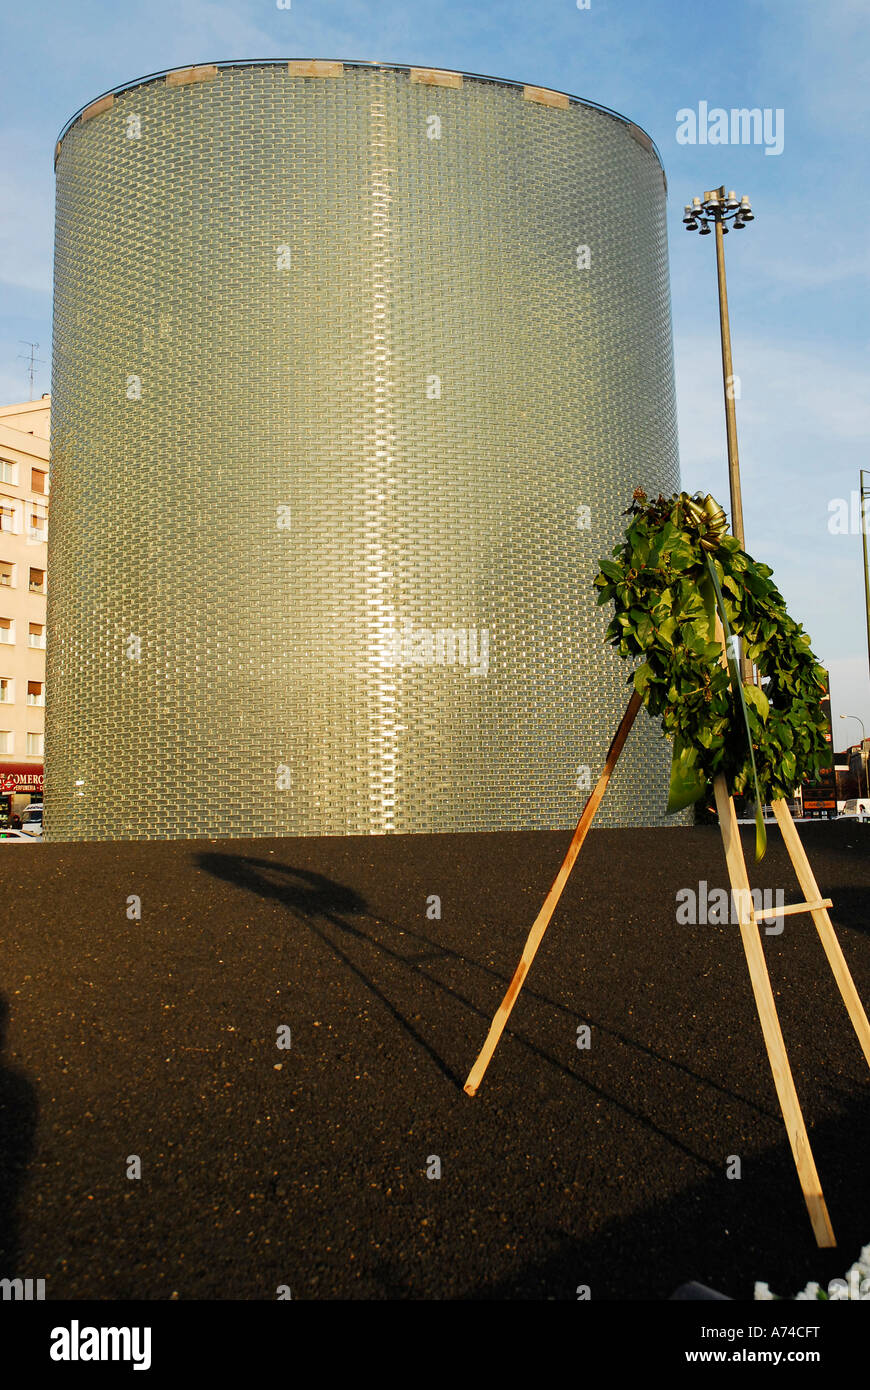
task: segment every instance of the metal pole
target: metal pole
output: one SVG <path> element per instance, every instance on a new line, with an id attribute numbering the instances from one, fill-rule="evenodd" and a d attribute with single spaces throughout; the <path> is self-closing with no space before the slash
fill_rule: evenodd
<path id="1" fill-rule="evenodd" d="M 859 752 L 859 772 L 858 776 L 859 792 L 859 797 L 862 795 L 861 790 L 861 768 L 863 767 L 865 774 L 865 785 L 867 792 L 867 796 L 870 797 L 870 772 L 868 772 L 866 757 L 863 744 L 866 738 L 865 728 L 863 722 L 858 716 L 846 715 L 839 716 L 845 719 L 852 719 L 859 724 L 862 729 L 862 737 L 861 746 Z"/>
<path id="2" fill-rule="evenodd" d="M 864 549 L 864 606 L 867 610 L 867 659 L 870 663 L 870 575 L 867 569 L 867 514 L 864 508 L 864 474 L 867 468 L 860 468 L 857 472 L 857 486 L 859 486 L 860 504 L 860 532 Z"/>
<path id="3" fill-rule="evenodd" d="M 723 223 L 718 215 L 715 219 L 715 231 L 722 362 L 731 509 L 731 531 L 745 550 L 745 540 L 740 479 L 735 404 L 734 406 L 733 372 L 724 252 Z M 753 683 L 753 674 L 751 666 L 743 651 L 741 642 L 741 655 L 740 659 L 741 679 L 745 682 Z M 724 184 L 718 191 L 720 199 L 725 200 Z"/>
<path id="4" fill-rule="evenodd" d="M 745 548 L 745 539 L 740 482 L 736 419 L 733 390 L 733 373 L 724 253 L 723 224 L 717 218 L 715 225 L 723 378 L 731 508 L 732 514 L 732 532 L 739 541 L 741 548 Z"/>

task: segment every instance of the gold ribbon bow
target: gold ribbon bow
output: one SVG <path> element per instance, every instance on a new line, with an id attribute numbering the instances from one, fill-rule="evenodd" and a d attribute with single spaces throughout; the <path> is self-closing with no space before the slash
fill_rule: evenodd
<path id="1" fill-rule="evenodd" d="M 701 546 L 706 552 L 713 553 L 718 549 L 722 538 L 729 531 L 725 512 L 709 493 L 702 501 L 698 498 L 687 497 L 684 504 L 684 509 L 687 516 L 694 524 L 699 533 Z"/>

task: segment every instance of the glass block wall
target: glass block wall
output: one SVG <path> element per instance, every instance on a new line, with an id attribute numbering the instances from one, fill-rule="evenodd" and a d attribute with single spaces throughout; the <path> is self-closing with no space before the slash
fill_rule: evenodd
<path id="1" fill-rule="evenodd" d="M 66 128 L 56 150 L 57 203 L 47 675 L 46 838 L 54 840 L 561 828 L 574 824 L 628 699 L 628 669 L 602 641 L 607 619 L 591 588 L 598 561 L 619 539 L 633 488 L 671 492 L 678 484 L 663 173 L 649 138 L 625 120 L 585 102 L 502 81 L 366 64 L 272 63 L 211 66 L 144 79 L 92 104 Z M 613 826 L 663 824 L 670 748 L 641 713 L 596 822 Z"/>

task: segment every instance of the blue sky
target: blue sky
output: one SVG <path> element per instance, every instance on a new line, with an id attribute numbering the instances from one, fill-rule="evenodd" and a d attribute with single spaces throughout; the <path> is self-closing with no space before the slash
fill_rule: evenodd
<path id="1" fill-rule="evenodd" d="M 273 0 L 150 0 L 141 6 L 109 0 L 50 0 L 38 6 L 6 6 L 0 29 L 6 71 L 0 93 L 0 403 L 28 398 L 22 339 L 40 342 L 37 394 L 49 389 L 54 141 L 58 130 L 79 107 L 118 83 L 167 67 L 228 58 L 331 57 L 438 66 L 495 75 L 571 92 L 617 109 L 645 128 L 657 142 L 668 174 L 673 306 L 683 486 L 712 492 L 728 506 L 713 239 L 687 234 L 680 223 L 684 201 L 722 183 L 752 197 L 757 221 L 726 241 L 735 369 L 741 380 L 738 418 L 747 549 L 771 565 L 793 615 L 805 624 L 819 658 L 830 668 L 837 745 L 858 738 L 858 724 L 838 721 L 840 713 L 857 714 L 870 729 L 870 698 L 860 536 L 829 532 L 829 504 L 856 489 L 859 466 L 870 467 L 868 376 L 868 137 L 870 133 L 870 11 L 867 0 L 734 0 L 715 6 L 682 0 L 593 0 L 581 11 L 574 0 L 502 0 L 476 4 L 439 0 L 295 0 L 284 10 Z M 711 107 L 757 107 L 783 110 L 783 153 L 766 156 L 763 145 L 680 145 L 676 112 L 705 102 Z"/>

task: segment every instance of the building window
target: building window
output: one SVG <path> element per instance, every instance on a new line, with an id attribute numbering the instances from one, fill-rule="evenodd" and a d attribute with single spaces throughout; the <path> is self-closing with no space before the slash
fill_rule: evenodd
<path id="1" fill-rule="evenodd" d="M 45 536 L 46 518 L 44 514 L 31 511 L 29 515 L 28 529 L 28 533 L 31 538 L 39 540 L 43 540 Z"/>
<path id="2" fill-rule="evenodd" d="M 29 591 L 44 594 L 45 592 L 45 570 L 30 567 L 29 574 Z"/>
<path id="3" fill-rule="evenodd" d="M 35 469 L 31 469 L 31 490 L 36 493 L 45 494 L 47 489 L 46 486 L 47 474 L 43 470 Z"/>
<path id="4" fill-rule="evenodd" d="M 8 484 L 17 485 L 17 466 L 13 463 L 6 460 L 0 460 L 0 481 Z"/>
<path id="5" fill-rule="evenodd" d="M 15 525 L 16 512 L 14 500 L 10 498 L 0 498 L 0 531 L 10 532 L 11 533 L 16 531 L 16 523 Z"/>
<path id="6" fill-rule="evenodd" d="M 14 746 L 13 735 L 11 731 L 0 730 L 0 753 L 11 754 L 14 750 Z"/>
<path id="7" fill-rule="evenodd" d="M 26 701 L 28 705 L 35 706 L 44 706 L 45 701 L 44 694 L 44 683 L 37 681 L 28 681 L 27 686 L 27 696 Z"/>
<path id="8" fill-rule="evenodd" d="M 9 587 L 14 585 L 14 563 L 0 559 L 0 585 Z"/>
<path id="9" fill-rule="evenodd" d="M 43 624 L 33 623 L 29 623 L 28 646 L 34 648 L 44 648 L 45 644 L 45 628 Z"/>
<path id="10" fill-rule="evenodd" d="M 7 704 L 14 703 L 14 678 L 0 677 L 0 703 Z"/>
<path id="11" fill-rule="evenodd" d="M 43 755 L 43 741 L 44 737 L 42 733 L 27 732 L 26 737 L 26 753 L 29 755 Z"/>
<path id="12" fill-rule="evenodd" d="M 14 644 L 14 620 L 7 618 L 0 617 L 0 644 Z"/>

